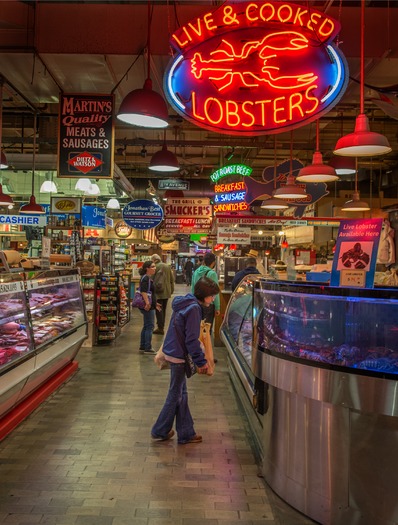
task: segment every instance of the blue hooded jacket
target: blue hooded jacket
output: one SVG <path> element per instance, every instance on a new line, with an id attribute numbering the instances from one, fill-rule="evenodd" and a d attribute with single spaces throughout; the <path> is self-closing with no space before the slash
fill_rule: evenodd
<path id="1" fill-rule="evenodd" d="M 188 295 L 175 297 L 172 302 L 172 308 L 173 312 L 170 321 L 169 327 L 163 343 L 163 351 L 167 358 L 170 357 L 170 361 L 180 362 L 184 361 L 185 350 L 190 353 L 195 364 L 199 367 L 204 366 L 207 362 L 199 341 L 200 330 L 200 326 L 202 318 L 202 310 L 198 301 L 194 295 L 189 293 Z"/>

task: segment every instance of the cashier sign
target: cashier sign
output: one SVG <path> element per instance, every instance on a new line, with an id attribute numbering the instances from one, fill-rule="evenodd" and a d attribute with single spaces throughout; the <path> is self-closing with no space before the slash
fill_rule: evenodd
<path id="1" fill-rule="evenodd" d="M 0 215 L 0 224 L 14 225 L 29 226 L 45 226 L 47 223 L 47 216 L 27 215 Z"/>

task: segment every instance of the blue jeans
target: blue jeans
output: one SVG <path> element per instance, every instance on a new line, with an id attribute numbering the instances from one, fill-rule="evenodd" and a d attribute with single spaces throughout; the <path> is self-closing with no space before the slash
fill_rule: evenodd
<path id="1" fill-rule="evenodd" d="M 143 314 L 143 327 L 141 332 L 140 341 L 140 349 L 149 350 L 152 348 L 152 333 L 154 329 L 155 323 L 155 310 L 150 310 L 148 311 L 140 309 L 139 311 Z"/>
<path id="2" fill-rule="evenodd" d="M 166 437 L 172 428 L 175 418 L 178 443 L 182 444 L 187 442 L 196 435 L 193 421 L 188 404 L 188 395 L 186 382 L 185 367 L 185 363 L 170 363 L 170 381 L 169 390 L 163 407 L 151 431 L 153 437 Z"/>

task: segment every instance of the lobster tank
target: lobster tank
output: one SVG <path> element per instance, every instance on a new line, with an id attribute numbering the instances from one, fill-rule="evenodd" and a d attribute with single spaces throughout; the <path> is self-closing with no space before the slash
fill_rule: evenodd
<path id="1" fill-rule="evenodd" d="M 249 276 L 243 280 L 231 297 L 221 329 L 221 335 L 227 347 L 232 379 L 247 414 L 258 449 L 262 470 L 266 481 L 283 499 L 303 513 L 322 524 L 341 525 L 389 525 L 398 523 L 398 507 L 395 502 L 398 480 L 398 290 L 379 289 L 338 288 L 306 283 L 273 282 L 260 277 Z"/>

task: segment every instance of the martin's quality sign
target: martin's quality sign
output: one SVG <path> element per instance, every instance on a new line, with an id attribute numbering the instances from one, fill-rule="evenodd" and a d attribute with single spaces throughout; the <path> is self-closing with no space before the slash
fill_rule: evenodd
<path id="1" fill-rule="evenodd" d="M 58 177 L 80 177 L 89 176 L 97 178 L 111 178 L 113 174 L 113 116 L 114 100 L 113 95 L 62 94 L 60 98 L 59 117 L 59 132 Z"/>
<path id="2" fill-rule="evenodd" d="M 332 42 L 340 30 L 340 23 L 326 14 L 311 8 L 284 2 L 227 2 L 214 11 L 210 11 L 180 28 L 171 36 L 171 44 L 177 51 L 165 77 L 165 89 L 169 101 L 176 111 L 198 126 L 218 132 L 239 135 L 252 135 L 278 133 L 296 128 L 317 119 L 332 108 L 342 96 L 348 81 L 348 72 L 345 58 Z"/>

